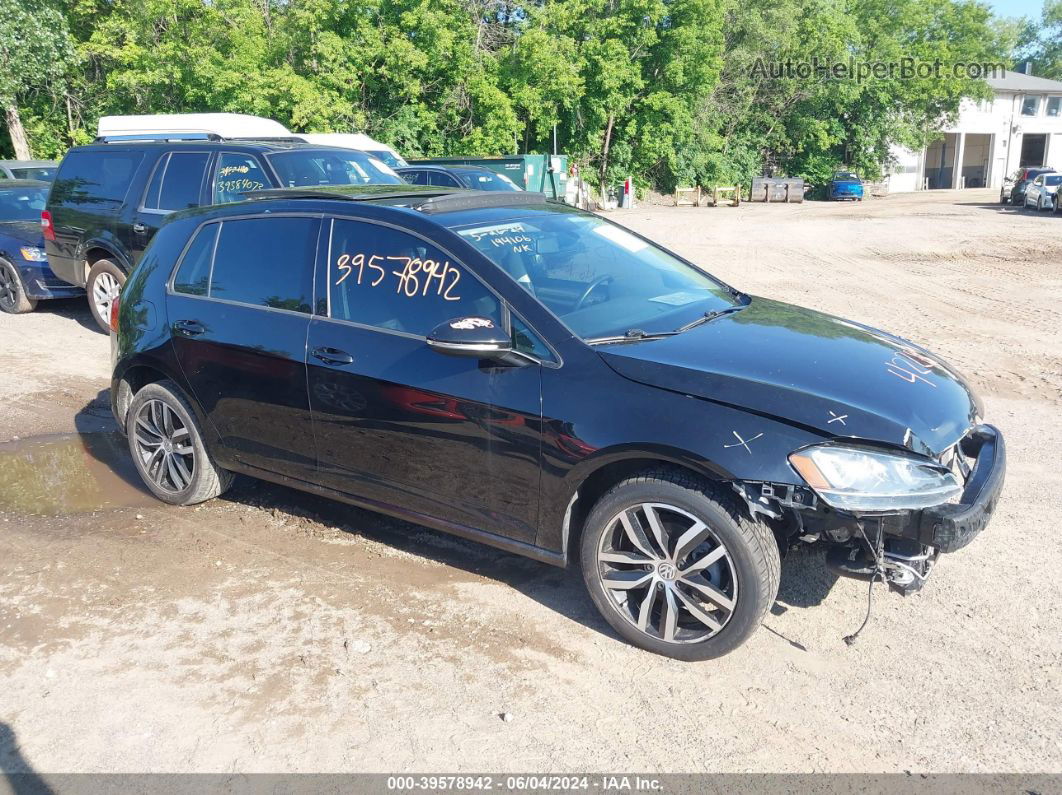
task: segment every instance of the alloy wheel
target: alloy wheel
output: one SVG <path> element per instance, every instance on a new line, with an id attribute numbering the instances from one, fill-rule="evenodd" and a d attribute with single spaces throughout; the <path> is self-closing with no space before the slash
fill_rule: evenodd
<path id="1" fill-rule="evenodd" d="M 99 316 L 105 320 L 109 319 L 111 306 L 120 293 L 121 286 L 116 278 L 110 273 L 104 271 L 97 274 L 92 288 L 93 301 Z"/>
<path id="2" fill-rule="evenodd" d="M 158 487 L 168 492 L 177 493 L 187 488 L 192 481 L 195 471 L 195 455 L 189 430 L 176 412 L 162 400 L 149 400 L 144 403 L 137 412 L 133 431 L 136 450 L 145 475 Z"/>
<path id="3" fill-rule="evenodd" d="M 720 632 L 733 615 L 739 597 L 736 570 L 727 548 L 705 522 L 677 507 L 660 503 L 642 503 L 623 511 L 613 518 L 602 535 L 597 554 L 598 572 L 605 592 L 619 613 L 640 631 L 656 639 L 671 643 L 688 644 L 704 641 Z"/>
<path id="4" fill-rule="evenodd" d="M 18 281 L 18 278 L 10 266 L 6 264 L 0 265 L 0 303 L 5 309 L 9 310 L 15 307 L 18 302 L 21 287 Z"/>

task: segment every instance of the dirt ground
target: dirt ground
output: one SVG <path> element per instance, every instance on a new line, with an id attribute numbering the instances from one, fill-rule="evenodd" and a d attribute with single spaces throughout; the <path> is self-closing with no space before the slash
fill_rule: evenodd
<path id="1" fill-rule="evenodd" d="M 970 377 L 986 400 L 986 419 L 1002 427 L 1009 445 L 1008 483 L 994 522 L 971 547 L 942 559 L 923 592 L 906 598 L 877 590 L 871 624 L 854 647 L 842 641 L 864 618 L 866 584 L 829 577 L 820 554 L 798 553 L 785 559 L 779 600 L 752 641 L 724 659 L 692 665 L 671 661 L 627 647 L 598 619 L 577 575 L 281 488 L 242 480 L 226 497 L 191 510 L 154 503 L 138 486 L 107 410 L 108 345 L 78 301 L 43 306 L 33 314 L 0 320 L 0 769 L 48 772 L 217 771 L 626 771 L 669 772 L 726 771 L 1062 771 L 1062 466 L 1062 217 L 999 208 L 992 191 L 899 195 L 858 204 L 746 205 L 739 208 L 646 208 L 610 216 L 665 243 L 746 291 L 820 309 L 897 332 L 942 354 Z"/>

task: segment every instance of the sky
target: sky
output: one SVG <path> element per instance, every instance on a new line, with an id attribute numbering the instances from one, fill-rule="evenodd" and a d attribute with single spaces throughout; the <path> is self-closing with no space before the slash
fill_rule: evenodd
<path id="1" fill-rule="evenodd" d="M 989 4 L 993 9 L 997 16 L 1006 17 L 1015 17 L 1024 16 L 1032 18 L 1039 18 L 1043 5 L 1042 0 L 989 0 Z"/>

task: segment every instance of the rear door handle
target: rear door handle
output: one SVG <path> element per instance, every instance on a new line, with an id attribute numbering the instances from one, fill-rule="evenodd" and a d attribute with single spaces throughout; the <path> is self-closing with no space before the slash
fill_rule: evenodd
<path id="1" fill-rule="evenodd" d="M 140 234 L 146 232 L 146 226 L 141 223 L 134 223 L 133 228 L 132 226 L 134 232 Z"/>
<path id="2" fill-rule="evenodd" d="M 204 333 L 206 329 L 202 324 L 197 321 L 191 320 L 178 320 L 173 323 L 174 330 L 181 335 L 191 337 L 198 336 Z"/>
<path id="3" fill-rule="evenodd" d="M 352 356 L 344 351 L 329 347 L 319 347 L 312 350 L 312 356 L 326 364 L 337 365 L 343 365 L 352 364 L 354 360 Z"/>

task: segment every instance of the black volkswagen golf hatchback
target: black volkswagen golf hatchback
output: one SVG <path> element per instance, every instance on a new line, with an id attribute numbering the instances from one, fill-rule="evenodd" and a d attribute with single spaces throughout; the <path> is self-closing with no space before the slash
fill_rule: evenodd
<path id="1" fill-rule="evenodd" d="M 941 360 L 910 342 L 849 321 L 742 293 L 650 241 L 597 216 L 527 193 L 442 192 L 428 187 L 265 190 L 246 202 L 178 213 L 164 225 L 131 275 L 114 310 L 112 406 L 146 485 L 163 501 L 185 506 L 220 495 L 238 472 L 318 493 L 558 565 L 578 562 L 594 603 L 618 634 L 644 649 L 686 660 L 708 659 L 733 650 L 754 631 L 777 594 L 781 552 L 802 541 L 830 544 L 828 562 L 839 572 L 909 590 L 921 586 L 941 553 L 962 548 L 987 524 L 1002 486 L 1006 455 L 1000 432 L 981 422 L 981 405 L 964 381 Z"/>

